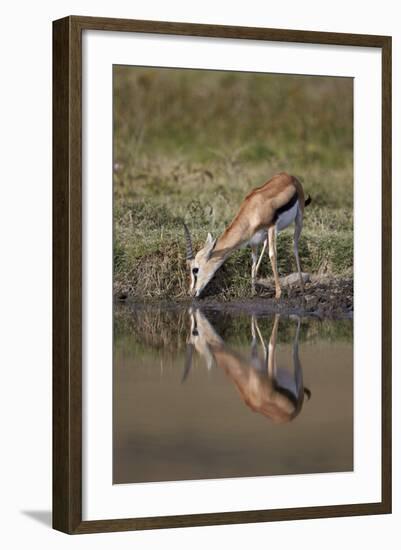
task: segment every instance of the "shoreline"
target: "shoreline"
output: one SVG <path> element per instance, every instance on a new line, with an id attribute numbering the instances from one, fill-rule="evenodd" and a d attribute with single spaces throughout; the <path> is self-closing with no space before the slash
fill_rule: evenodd
<path id="1" fill-rule="evenodd" d="M 141 300 L 133 296 L 115 296 L 115 302 L 136 310 L 150 309 L 177 310 L 192 308 L 213 312 L 219 312 L 233 315 L 244 313 L 260 317 L 278 314 L 285 316 L 296 315 L 321 319 L 353 319 L 353 279 L 327 276 L 311 276 L 309 281 L 305 283 L 305 296 L 303 297 L 297 285 L 283 287 L 283 295 L 278 301 L 274 297 L 274 287 L 269 280 L 260 280 L 258 286 L 260 290 L 257 295 L 227 300 L 217 294 L 195 299 L 186 298 L 169 300 L 163 299 L 155 299 Z"/>

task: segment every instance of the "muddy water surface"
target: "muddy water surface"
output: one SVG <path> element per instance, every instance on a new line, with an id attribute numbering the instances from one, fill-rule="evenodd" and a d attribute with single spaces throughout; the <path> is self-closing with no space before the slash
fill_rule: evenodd
<path id="1" fill-rule="evenodd" d="M 326 321 L 284 316 L 253 315 L 249 310 L 232 313 L 196 309 L 168 310 L 161 308 L 129 308 L 120 305 L 115 311 L 113 402 L 113 482 L 118 483 L 315 473 L 349 471 L 353 469 L 353 385 L 352 320 Z"/>

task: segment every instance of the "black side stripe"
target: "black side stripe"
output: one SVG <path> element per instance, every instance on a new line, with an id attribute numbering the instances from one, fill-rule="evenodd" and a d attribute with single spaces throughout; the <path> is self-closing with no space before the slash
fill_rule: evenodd
<path id="1" fill-rule="evenodd" d="M 289 210 L 294 206 L 298 199 L 298 195 L 296 191 L 289 201 L 285 204 L 276 210 L 273 221 L 275 223 L 280 215 L 285 212 Z"/>

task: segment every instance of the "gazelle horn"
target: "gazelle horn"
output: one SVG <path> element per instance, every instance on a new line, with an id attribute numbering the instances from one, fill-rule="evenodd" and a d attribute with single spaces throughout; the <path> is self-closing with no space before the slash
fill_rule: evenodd
<path id="1" fill-rule="evenodd" d="M 191 260 L 194 259 L 193 249 L 192 244 L 192 242 L 189 230 L 186 224 L 183 222 L 184 229 L 185 233 L 186 243 L 186 256 L 187 260 Z"/>
<path id="2" fill-rule="evenodd" d="M 192 367 L 193 357 L 193 351 L 194 349 L 192 344 L 188 343 L 187 342 L 186 354 L 184 370 L 183 375 L 180 383 L 184 383 L 187 378 Z"/>

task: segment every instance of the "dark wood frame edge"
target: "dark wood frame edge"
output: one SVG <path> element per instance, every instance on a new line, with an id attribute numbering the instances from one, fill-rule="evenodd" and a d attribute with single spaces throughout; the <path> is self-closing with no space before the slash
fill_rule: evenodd
<path id="1" fill-rule="evenodd" d="M 383 36 L 242 27 L 71 16 L 53 22 L 53 528 L 71 534 L 260 522 L 391 513 L 392 492 L 391 487 L 391 343 L 391 37 Z M 197 514 L 193 515 L 82 521 L 82 341 L 82 321 L 81 172 L 81 35 L 83 29 L 171 34 L 175 35 L 248 39 L 382 48 L 382 209 L 383 221 L 382 244 L 382 501 L 376 503 L 268 510 Z"/>

